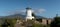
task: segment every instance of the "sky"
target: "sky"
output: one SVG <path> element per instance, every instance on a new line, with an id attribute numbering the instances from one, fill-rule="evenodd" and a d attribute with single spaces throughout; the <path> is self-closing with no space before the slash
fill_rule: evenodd
<path id="1" fill-rule="evenodd" d="M 59 11 L 60 13 L 60 0 L 0 0 L 0 16 L 5 16 L 17 13 L 21 13 L 22 11 L 22 13 L 26 11 L 26 7 L 28 7 L 28 6 L 32 8 L 32 10 L 37 14 L 35 15 L 42 16 L 46 17 L 51 18 L 55 17 L 58 12 L 59 17 L 60 15 Z"/>

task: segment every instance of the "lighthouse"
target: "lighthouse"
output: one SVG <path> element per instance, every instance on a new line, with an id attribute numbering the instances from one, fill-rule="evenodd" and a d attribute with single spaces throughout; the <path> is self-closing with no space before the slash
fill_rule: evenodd
<path id="1" fill-rule="evenodd" d="M 34 16 L 32 16 L 33 11 L 32 10 L 30 7 L 27 7 L 26 10 L 26 20 L 30 20 L 34 19 Z"/>

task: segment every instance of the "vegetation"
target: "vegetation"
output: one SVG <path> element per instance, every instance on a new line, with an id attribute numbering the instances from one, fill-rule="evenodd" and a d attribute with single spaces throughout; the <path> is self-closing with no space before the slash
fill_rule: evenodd
<path id="1" fill-rule="evenodd" d="M 34 23 L 34 20 L 29 20 L 26 22 L 32 24 L 32 27 L 48 27 L 50 26 L 45 26 L 41 24 Z M 12 19 L 3 19 L 6 20 L 10 23 L 10 27 L 14 27 L 14 26 L 16 22 L 16 18 Z M 0 25 L 0 27 L 1 27 L 1 26 Z"/>
<path id="2" fill-rule="evenodd" d="M 3 24 L 5 23 L 7 23 L 7 26 L 9 25 L 10 27 L 14 27 L 15 22 L 16 23 L 16 19 L 9 19 L 7 18 L 7 19 L 3 19 L 3 20 L 1 20 L 3 23 L 2 24 L 0 23 L 0 27 L 2 27 Z M 5 20 L 6 20 L 6 21 Z M 9 23 L 9 24 L 8 24 Z M 10 24 L 10 25 L 9 24 Z"/>
<path id="3" fill-rule="evenodd" d="M 50 27 L 60 27 L 60 17 L 55 17 L 53 22 L 52 20 Z"/>

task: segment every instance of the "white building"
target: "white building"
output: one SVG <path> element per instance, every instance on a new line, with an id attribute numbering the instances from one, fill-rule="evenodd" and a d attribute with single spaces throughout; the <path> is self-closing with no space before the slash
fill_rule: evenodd
<path id="1" fill-rule="evenodd" d="M 31 20 L 35 18 L 32 16 L 32 14 L 33 12 L 30 7 L 27 7 L 26 10 L 26 20 L 28 19 Z"/>

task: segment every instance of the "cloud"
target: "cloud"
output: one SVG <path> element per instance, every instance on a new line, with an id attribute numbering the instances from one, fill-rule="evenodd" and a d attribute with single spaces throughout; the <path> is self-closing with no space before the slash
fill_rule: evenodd
<path id="1" fill-rule="evenodd" d="M 46 10 L 44 9 L 40 9 L 39 8 L 38 13 L 45 13 Z"/>
<path id="2" fill-rule="evenodd" d="M 19 14 L 25 14 L 26 10 L 15 10 L 11 11 L 7 11 L 3 13 L 7 13 L 8 15 Z"/>
<path id="3" fill-rule="evenodd" d="M 46 12 L 46 10 L 44 9 L 38 9 L 33 11 L 37 14 L 42 14 Z"/>
<path id="4" fill-rule="evenodd" d="M 21 14 L 25 15 L 26 11 L 27 10 L 21 10 L 20 13 Z"/>
<path id="5" fill-rule="evenodd" d="M 15 14 L 21 14 L 25 15 L 26 14 L 26 10 L 25 9 L 23 10 L 18 10 L 10 11 L 4 12 L 10 15 Z M 46 10 L 44 9 L 38 9 L 36 10 L 31 10 L 36 14 L 42 14 L 46 12 Z"/>

